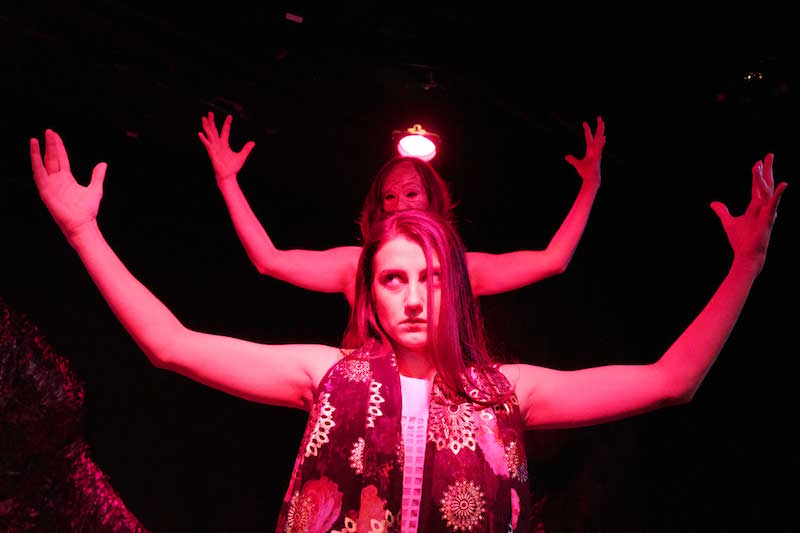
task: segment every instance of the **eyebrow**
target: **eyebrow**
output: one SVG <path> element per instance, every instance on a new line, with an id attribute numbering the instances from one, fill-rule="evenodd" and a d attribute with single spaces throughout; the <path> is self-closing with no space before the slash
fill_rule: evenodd
<path id="1" fill-rule="evenodd" d="M 404 274 L 407 272 L 403 269 L 399 268 L 386 268 L 376 272 L 376 277 L 380 277 L 389 274 L 397 273 Z M 435 272 L 441 270 L 440 265 L 433 265 L 431 269 Z M 427 266 L 419 271 L 419 274 L 427 274 Z"/>

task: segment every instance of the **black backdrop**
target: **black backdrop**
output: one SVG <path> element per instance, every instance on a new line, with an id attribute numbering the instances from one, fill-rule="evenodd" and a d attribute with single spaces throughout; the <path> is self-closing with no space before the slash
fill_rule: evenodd
<path id="1" fill-rule="evenodd" d="M 2 54 L 2 249 L 0 293 L 15 308 L 28 314 L 86 384 L 86 434 L 96 460 L 132 512 L 152 531 L 261 531 L 273 528 L 305 421 L 305 413 L 249 403 L 152 367 L 114 318 L 39 200 L 30 175 L 27 142 L 52 127 L 64 138 L 76 178 L 86 183 L 96 161 L 110 164 L 98 222 L 109 242 L 129 268 L 189 327 L 264 342 L 338 342 L 349 311 L 342 295 L 315 294 L 260 275 L 252 268 L 234 232 L 197 133 L 203 113 L 234 114 L 232 144 L 257 141 L 239 182 L 277 246 L 316 249 L 357 242 L 356 217 L 373 172 L 392 155 L 391 131 L 420 122 L 444 140 L 434 165 L 452 185 L 459 229 L 469 250 L 498 251 L 545 247 L 580 189 L 579 180 L 562 156 L 584 154 L 581 122 L 602 115 L 608 125 L 602 185 L 586 231 L 567 273 L 521 290 L 481 299 L 495 349 L 527 362 L 567 369 L 605 363 L 644 363 L 656 359 L 699 311 L 728 268 L 732 254 L 709 203 L 718 198 L 739 214 L 748 201 L 751 164 L 772 150 L 778 178 L 795 181 L 797 63 L 774 26 L 782 16 L 772 13 L 770 23 L 709 33 L 709 26 L 683 13 L 661 13 L 629 24 L 593 13 L 495 12 L 430 8 L 422 15 L 391 8 L 349 9 L 241 5 L 189 12 L 158 5 L 99 2 L 90 8 L 30 3 L 0 15 Z M 595 428 L 531 432 L 528 449 L 535 492 L 544 502 L 545 523 L 554 531 L 680 531 L 791 530 L 798 456 L 791 436 L 796 416 L 794 358 L 789 336 L 796 325 L 796 204 L 791 186 L 785 194 L 769 257 L 729 342 L 691 404 Z M 302 24 L 286 20 L 286 11 L 303 16 Z"/>

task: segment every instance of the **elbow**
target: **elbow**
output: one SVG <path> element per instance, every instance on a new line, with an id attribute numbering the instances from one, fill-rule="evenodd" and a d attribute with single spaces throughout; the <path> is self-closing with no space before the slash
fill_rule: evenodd
<path id="1" fill-rule="evenodd" d="M 547 271 L 547 277 L 550 277 L 563 274 L 566 271 L 571 259 L 569 256 L 565 258 L 556 258 L 551 262 Z"/>
<path id="2" fill-rule="evenodd" d="M 697 390 L 697 387 L 684 387 L 682 391 L 681 391 L 672 398 L 672 405 L 684 405 L 690 403 L 693 399 Z"/>
<path id="3" fill-rule="evenodd" d="M 551 276 L 562 274 L 567 270 L 572 258 L 572 254 L 561 252 L 549 246 L 545 251 L 549 259 L 548 264 L 548 274 Z"/>
<path id="4" fill-rule="evenodd" d="M 669 388 L 665 397 L 664 401 L 666 405 L 676 406 L 689 404 L 693 399 L 699 387 L 692 384 L 675 384 Z"/>
<path id="5" fill-rule="evenodd" d="M 569 257 L 557 262 L 553 266 L 551 275 L 558 275 L 562 274 L 566 271 L 571 259 Z"/>
<path id="6" fill-rule="evenodd" d="M 180 343 L 182 333 L 190 331 L 182 326 L 178 326 L 167 331 L 163 331 L 156 335 L 151 336 L 148 340 L 138 343 L 140 347 L 147 357 L 153 366 L 159 369 L 172 370 L 178 365 L 177 348 Z"/>
<path id="7" fill-rule="evenodd" d="M 263 275 L 270 275 L 270 270 L 269 266 L 273 263 L 262 254 L 258 254 L 252 253 L 248 250 L 248 255 L 253 265 L 258 272 Z"/>
<path id="8" fill-rule="evenodd" d="M 169 370 L 172 366 L 171 359 L 168 355 L 168 352 L 164 349 L 156 345 L 150 344 L 140 346 L 142 350 L 152 365 L 156 368 Z"/>
<path id="9" fill-rule="evenodd" d="M 279 256 L 276 249 L 272 254 L 262 253 L 250 255 L 251 262 L 259 274 L 273 277 L 277 277 L 276 275 L 280 269 L 279 262 Z"/>
<path id="10" fill-rule="evenodd" d="M 666 368 L 662 365 L 656 363 L 655 368 L 659 374 L 660 387 L 659 402 L 659 407 L 683 405 L 687 404 L 691 402 L 698 388 L 698 384 L 688 378 L 678 378 Z"/>

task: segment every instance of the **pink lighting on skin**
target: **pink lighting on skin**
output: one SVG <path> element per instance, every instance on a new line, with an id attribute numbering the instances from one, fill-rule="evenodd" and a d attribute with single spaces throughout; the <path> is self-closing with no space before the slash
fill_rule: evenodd
<path id="1" fill-rule="evenodd" d="M 427 162 L 434 158 L 436 154 L 436 143 L 433 142 L 430 137 L 438 138 L 438 135 L 428 132 L 422 128 L 420 124 L 416 124 L 411 128 L 409 128 L 403 132 L 395 132 L 395 134 L 402 134 L 403 136 L 399 141 L 397 145 L 398 152 L 401 156 L 408 157 L 415 157 Z"/>

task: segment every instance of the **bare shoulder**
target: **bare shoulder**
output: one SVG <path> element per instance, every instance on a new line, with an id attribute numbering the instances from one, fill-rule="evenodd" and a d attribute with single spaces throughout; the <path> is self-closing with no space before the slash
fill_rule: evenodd
<path id="1" fill-rule="evenodd" d="M 535 388 L 542 386 L 544 382 L 551 378 L 555 371 L 543 367 L 521 363 L 507 364 L 500 365 L 499 370 L 509 381 L 518 396 L 529 396 Z"/>
<path id="2" fill-rule="evenodd" d="M 316 346 L 304 355 L 305 363 L 307 370 L 312 381 L 315 390 L 322 379 L 333 365 L 345 355 L 341 349 L 333 346 Z"/>
<path id="3" fill-rule="evenodd" d="M 519 381 L 521 373 L 519 364 L 501 364 L 498 368 L 501 373 L 506 377 L 514 388 Z"/>

